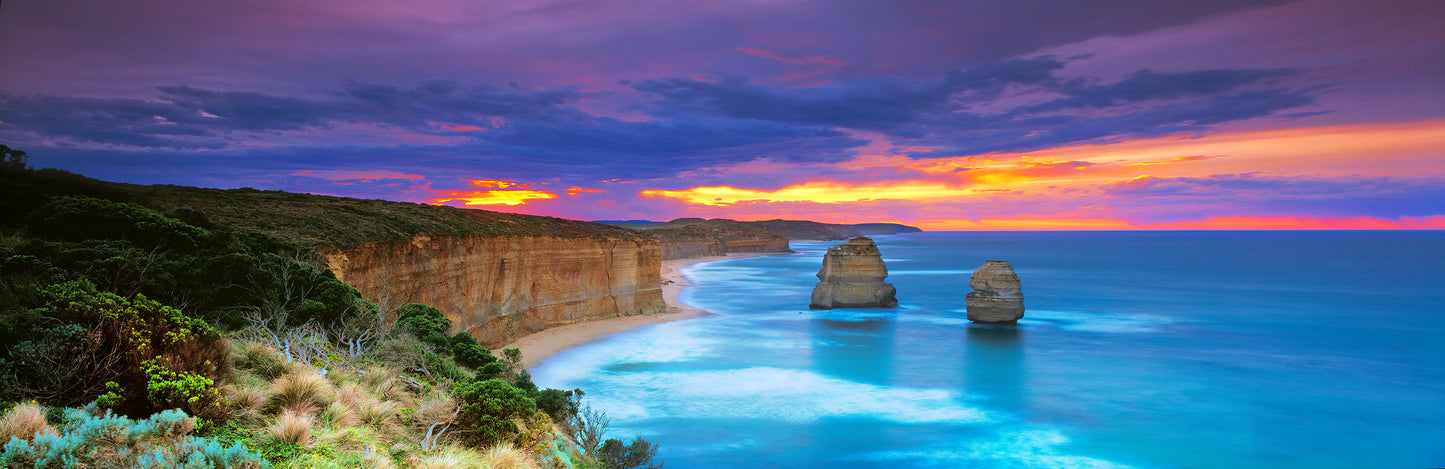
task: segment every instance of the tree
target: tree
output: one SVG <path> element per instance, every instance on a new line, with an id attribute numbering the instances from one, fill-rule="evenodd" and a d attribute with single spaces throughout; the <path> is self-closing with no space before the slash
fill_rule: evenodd
<path id="1" fill-rule="evenodd" d="M 0 166 L 6 169 L 23 170 L 27 170 L 31 169 L 28 163 L 28 156 L 26 152 L 14 149 L 0 143 L 0 157 L 4 157 L 0 161 Z"/>
<path id="2" fill-rule="evenodd" d="M 619 439 L 608 439 L 599 450 L 597 460 L 609 469 L 661 469 L 663 464 L 652 465 L 652 460 L 656 457 L 657 446 L 638 436 L 631 443 L 625 444 Z"/>

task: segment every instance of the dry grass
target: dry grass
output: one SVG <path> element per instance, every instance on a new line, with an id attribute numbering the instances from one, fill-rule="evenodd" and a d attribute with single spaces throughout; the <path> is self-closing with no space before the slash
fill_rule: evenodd
<path id="1" fill-rule="evenodd" d="M 258 376 L 268 380 L 273 380 L 292 370 L 294 366 L 286 361 L 279 351 L 269 346 L 254 342 L 244 342 L 234 348 L 233 363 L 236 368 L 250 371 Z"/>
<path id="2" fill-rule="evenodd" d="M 355 408 L 357 416 L 363 423 L 380 426 L 389 423 L 393 422 L 399 418 L 399 404 L 394 401 L 373 401 L 369 400 L 364 402 L 360 402 Z"/>
<path id="3" fill-rule="evenodd" d="M 499 444 L 484 451 L 481 456 L 482 467 L 497 469 L 531 469 L 537 467 L 527 452 L 508 444 Z"/>
<path id="4" fill-rule="evenodd" d="M 354 412 L 347 406 L 339 402 L 333 402 L 320 412 L 318 416 L 319 420 L 325 425 L 332 428 L 341 428 L 354 426 L 358 420 Z"/>
<path id="5" fill-rule="evenodd" d="M 277 378 L 271 385 L 271 395 L 267 407 L 274 411 L 289 411 L 297 413 L 308 413 L 315 412 L 325 407 L 330 403 L 334 393 L 331 384 L 323 377 L 313 371 L 297 370 Z"/>
<path id="6" fill-rule="evenodd" d="M 0 417 L 0 438 L 9 441 L 12 437 L 27 440 L 34 438 L 37 433 L 46 433 L 55 434 L 54 430 L 48 425 L 46 421 L 44 408 L 34 403 L 21 403 Z"/>
<path id="7" fill-rule="evenodd" d="M 366 398 L 365 392 L 361 389 L 361 385 L 357 383 L 345 383 L 338 386 L 336 390 L 335 397 L 335 402 L 354 408 L 360 402 Z"/>
<path id="8" fill-rule="evenodd" d="M 267 429 L 265 436 L 272 441 L 300 446 L 306 446 L 311 443 L 314 418 L 308 414 L 289 411 L 284 411 Z"/>
<path id="9" fill-rule="evenodd" d="M 433 424 L 450 422 L 457 414 L 457 405 L 455 401 L 449 398 L 427 398 L 415 407 L 413 415 L 413 428 L 418 432 L 424 434 Z"/>
<path id="10" fill-rule="evenodd" d="M 259 416 L 266 403 L 266 394 L 264 390 L 259 388 L 234 384 L 222 387 L 220 391 L 226 401 L 232 415 L 241 418 L 249 419 Z"/>

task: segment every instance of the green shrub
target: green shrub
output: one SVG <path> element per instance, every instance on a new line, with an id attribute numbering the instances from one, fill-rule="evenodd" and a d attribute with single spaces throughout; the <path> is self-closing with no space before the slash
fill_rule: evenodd
<path id="1" fill-rule="evenodd" d="M 656 455 L 657 446 L 640 437 L 635 437 L 632 442 L 625 444 L 619 439 L 609 439 L 604 442 L 598 452 L 597 460 L 608 469 L 661 469 L 662 462 L 654 466 L 652 462 Z"/>
<path id="2" fill-rule="evenodd" d="M 549 388 L 538 392 L 536 399 L 537 407 L 558 423 L 569 422 L 580 411 L 580 400 L 585 393 L 579 389 L 569 391 Z"/>
<path id="3" fill-rule="evenodd" d="M 436 308 L 428 305 L 412 303 L 404 306 L 397 311 L 398 316 L 396 326 L 397 330 L 411 334 L 431 346 L 438 353 L 452 354 L 453 342 L 445 335 L 450 326 L 450 321 Z"/>
<path id="4" fill-rule="evenodd" d="M 10 349 L 10 367 L 16 386 L 52 405 L 80 405 L 104 396 L 104 403 L 126 415 L 149 415 L 160 410 L 179 407 L 198 414 L 216 410 L 214 382 L 228 373 L 228 345 L 211 325 L 138 294 L 129 298 L 97 290 L 87 281 L 74 281 L 49 286 L 42 291 L 45 303 L 31 313 L 61 324 L 36 322 L 25 325 L 32 339 L 19 342 Z"/>
<path id="5" fill-rule="evenodd" d="M 470 442 L 479 447 L 494 444 L 517 432 L 518 428 L 512 419 L 529 415 L 536 411 L 536 403 L 522 391 L 505 381 L 498 379 L 484 381 L 475 381 L 457 387 L 453 395 L 461 402 L 462 409 L 458 419 Z"/>

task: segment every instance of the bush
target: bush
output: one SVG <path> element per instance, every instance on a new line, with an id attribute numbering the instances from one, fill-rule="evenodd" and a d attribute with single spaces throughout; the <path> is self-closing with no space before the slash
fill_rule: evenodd
<path id="1" fill-rule="evenodd" d="M 195 420 L 178 410 L 168 410 L 139 421 L 114 415 L 107 411 L 103 416 L 91 416 L 82 411 L 67 412 L 68 421 L 62 434 L 43 434 L 30 441 L 11 439 L 0 455 L 0 467 L 13 468 L 83 467 L 198 468 L 259 468 L 268 466 L 242 443 L 227 447 L 218 441 L 188 436 L 195 426 Z"/>
<path id="2" fill-rule="evenodd" d="M 458 419 L 470 442 L 477 446 L 485 446 L 501 442 L 509 435 L 518 432 L 518 427 L 511 419 L 532 414 L 536 409 L 535 402 L 508 382 L 498 379 L 484 381 L 475 381 L 456 388 L 454 395 L 460 402 L 462 409 Z"/>
<path id="3" fill-rule="evenodd" d="M 7 441 L 13 438 L 28 440 L 34 438 L 37 434 L 54 433 L 47 421 L 46 412 L 43 407 L 32 403 L 21 403 L 0 417 L 0 437 Z"/>
<path id="4" fill-rule="evenodd" d="M 435 351 L 448 354 L 452 353 L 453 343 L 445 334 L 451 325 L 449 320 L 436 308 L 428 305 L 412 303 L 404 306 L 397 311 L 398 317 L 395 326 L 397 330 L 411 334 L 425 343 L 433 347 Z"/>
<path id="5" fill-rule="evenodd" d="M 164 409 L 179 407 L 191 412 L 208 415 L 217 411 L 214 381 L 227 376 L 229 346 L 209 324 L 138 294 L 130 298 L 96 290 L 90 282 L 81 280 L 52 285 L 40 292 L 46 303 L 30 312 L 35 316 L 49 318 L 61 325 L 32 322 L 26 326 L 31 340 L 21 341 L 10 348 L 10 371 L 17 387 L 51 405 L 82 405 L 104 396 L 103 403 L 126 415 L 149 415 Z"/>
<path id="6" fill-rule="evenodd" d="M 580 399 L 585 393 L 579 389 L 569 391 L 549 388 L 539 392 L 536 399 L 538 409 L 547 414 L 554 422 L 561 423 L 569 422 L 580 411 Z"/>
<path id="7" fill-rule="evenodd" d="M 652 460 L 656 457 L 657 447 L 641 437 L 636 437 L 631 443 L 625 444 L 619 439 L 609 439 L 605 441 L 599 450 L 597 460 L 609 469 L 662 469 L 662 463 L 652 466 Z"/>

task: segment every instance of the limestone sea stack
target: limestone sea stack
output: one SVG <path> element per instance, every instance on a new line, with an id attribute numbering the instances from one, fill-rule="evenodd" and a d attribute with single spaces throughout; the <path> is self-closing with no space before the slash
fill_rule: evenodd
<path id="1" fill-rule="evenodd" d="M 1011 325 L 1024 316 L 1023 298 L 1020 280 L 1012 267 L 1007 261 L 995 260 L 988 260 L 973 272 L 969 285 L 973 290 L 965 296 L 967 316 L 970 321 L 983 323 Z"/>
<path id="2" fill-rule="evenodd" d="M 810 308 L 815 309 L 881 307 L 895 307 L 898 303 L 895 297 L 896 291 L 893 285 L 883 282 L 887 275 L 887 270 L 875 242 L 868 237 L 857 237 L 829 248 L 823 259 L 821 268 L 817 275 L 820 281 L 812 292 Z"/>

